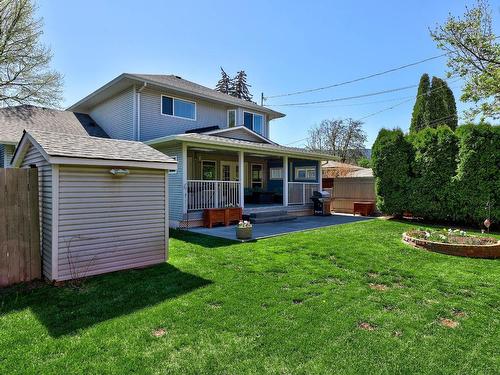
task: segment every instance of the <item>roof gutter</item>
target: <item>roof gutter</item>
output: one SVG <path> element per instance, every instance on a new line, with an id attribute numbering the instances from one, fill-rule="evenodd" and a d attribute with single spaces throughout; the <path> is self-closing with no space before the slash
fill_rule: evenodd
<path id="1" fill-rule="evenodd" d="M 148 86 L 147 82 L 143 82 L 142 86 L 137 90 L 136 91 L 136 104 L 135 108 L 137 113 L 136 114 L 136 140 L 140 142 L 141 136 L 141 115 L 140 117 L 141 111 L 141 94 L 143 90 Z"/>

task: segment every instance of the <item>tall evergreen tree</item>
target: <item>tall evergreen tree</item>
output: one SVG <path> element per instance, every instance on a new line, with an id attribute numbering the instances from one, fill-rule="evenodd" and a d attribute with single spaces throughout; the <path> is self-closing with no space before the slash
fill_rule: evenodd
<path id="1" fill-rule="evenodd" d="M 248 88 L 252 86 L 246 83 L 247 76 L 244 70 L 242 70 L 237 73 L 233 80 L 233 93 L 230 94 L 236 97 L 249 101 L 251 101 L 252 97 L 250 93 Z"/>
<path id="2" fill-rule="evenodd" d="M 450 116 L 448 109 L 448 94 L 446 90 L 445 85 L 443 80 L 437 77 L 433 77 L 431 82 L 431 86 L 429 98 L 429 127 L 436 128 L 440 125 L 446 124 Z"/>
<path id="3" fill-rule="evenodd" d="M 430 87 L 430 82 L 429 75 L 425 73 L 421 76 L 417 94 L 417 98 L 413 110 L 410 128 L 410 133 L 418 132 L 420 130 L 428 126 L 429 122 L 429 114 L 428 103 Z"/>
<path id="4" fill-rule="evenodd" d="M 233 82 L 229 75 L 226 73 L 222 67 L 220 67 L 221 71 L 221 77 L 217 84 L 216 85 L 215 89 L 218 91 L 222 93 L 229 94 L 233 91 Z"/>
<path id="5" fill-rule="evenodd" d="M 447 97 L 448 113 L 450 117 L 447 121 L 447 125 L 453 130 L 457 129 L 458 123 L 458 118 L 455 98 L 453 93 L 452 91 L 448 86 L 446 82 L 444 82 Z"/>

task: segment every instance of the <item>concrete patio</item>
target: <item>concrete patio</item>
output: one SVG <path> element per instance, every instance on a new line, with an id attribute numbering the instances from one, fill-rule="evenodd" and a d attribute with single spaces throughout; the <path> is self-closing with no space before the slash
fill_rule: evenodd
<path id="1" fill-rule="evenodd" d="M 305 216 L 299 217 L 295 220 L 291 221 L 256 224 L 253 225 L 253 240 L 276 236 L 294 232 L 309 230 L 324 227 L 374 219 L 370 217 L 355 216 L 347 214 L 336 214 L 329 216 Z M 236 238 L 235 224 L 230 226 L 222 226 L 210 228 L 200 227 L 194 228 L 190 228 L 189 231 L 196 233 L 218 237 L 236 241 L 241 241 Z"/>

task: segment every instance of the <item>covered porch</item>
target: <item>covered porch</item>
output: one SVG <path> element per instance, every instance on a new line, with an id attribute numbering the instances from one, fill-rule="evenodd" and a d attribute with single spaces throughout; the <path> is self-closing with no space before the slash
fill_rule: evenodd
<path id="1" fill-rule="evenodd" d="M 309 206 L 311 202 L 310 198 L 313 191 L 321 190 L 321 161 L 316 159 L 309 159 L 286 155 L 278 155 L 273 153 L 238 150 L 230 150 L 204 146 L 186 145 L 186 181 L 185 185 L 186 207 L 188 212 L 200 211 L 204 209 L 211 208 L 242 207 L 245 213 L 267 209 L 294 206 Z"/>

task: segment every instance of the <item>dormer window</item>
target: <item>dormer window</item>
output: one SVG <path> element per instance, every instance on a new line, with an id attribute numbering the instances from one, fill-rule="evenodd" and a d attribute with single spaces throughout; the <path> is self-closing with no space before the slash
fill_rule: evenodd
<path id="1" fill-rule="evenodd" d="M 252 130 L 257 133 L 262 134 L 263 132 L 263 126 L 264 120 L 263 115 L 253 113 L 249 112 L 244 112 L 244 126 Z"/>
<path id="2" fill-rule="evenodd" d="M 164 115 L 182 118 L 192 120 L 196 120 L 196 103 L 191 101 L 181 99 L 162 95 L 161 98 L 161 113 Z"/>

